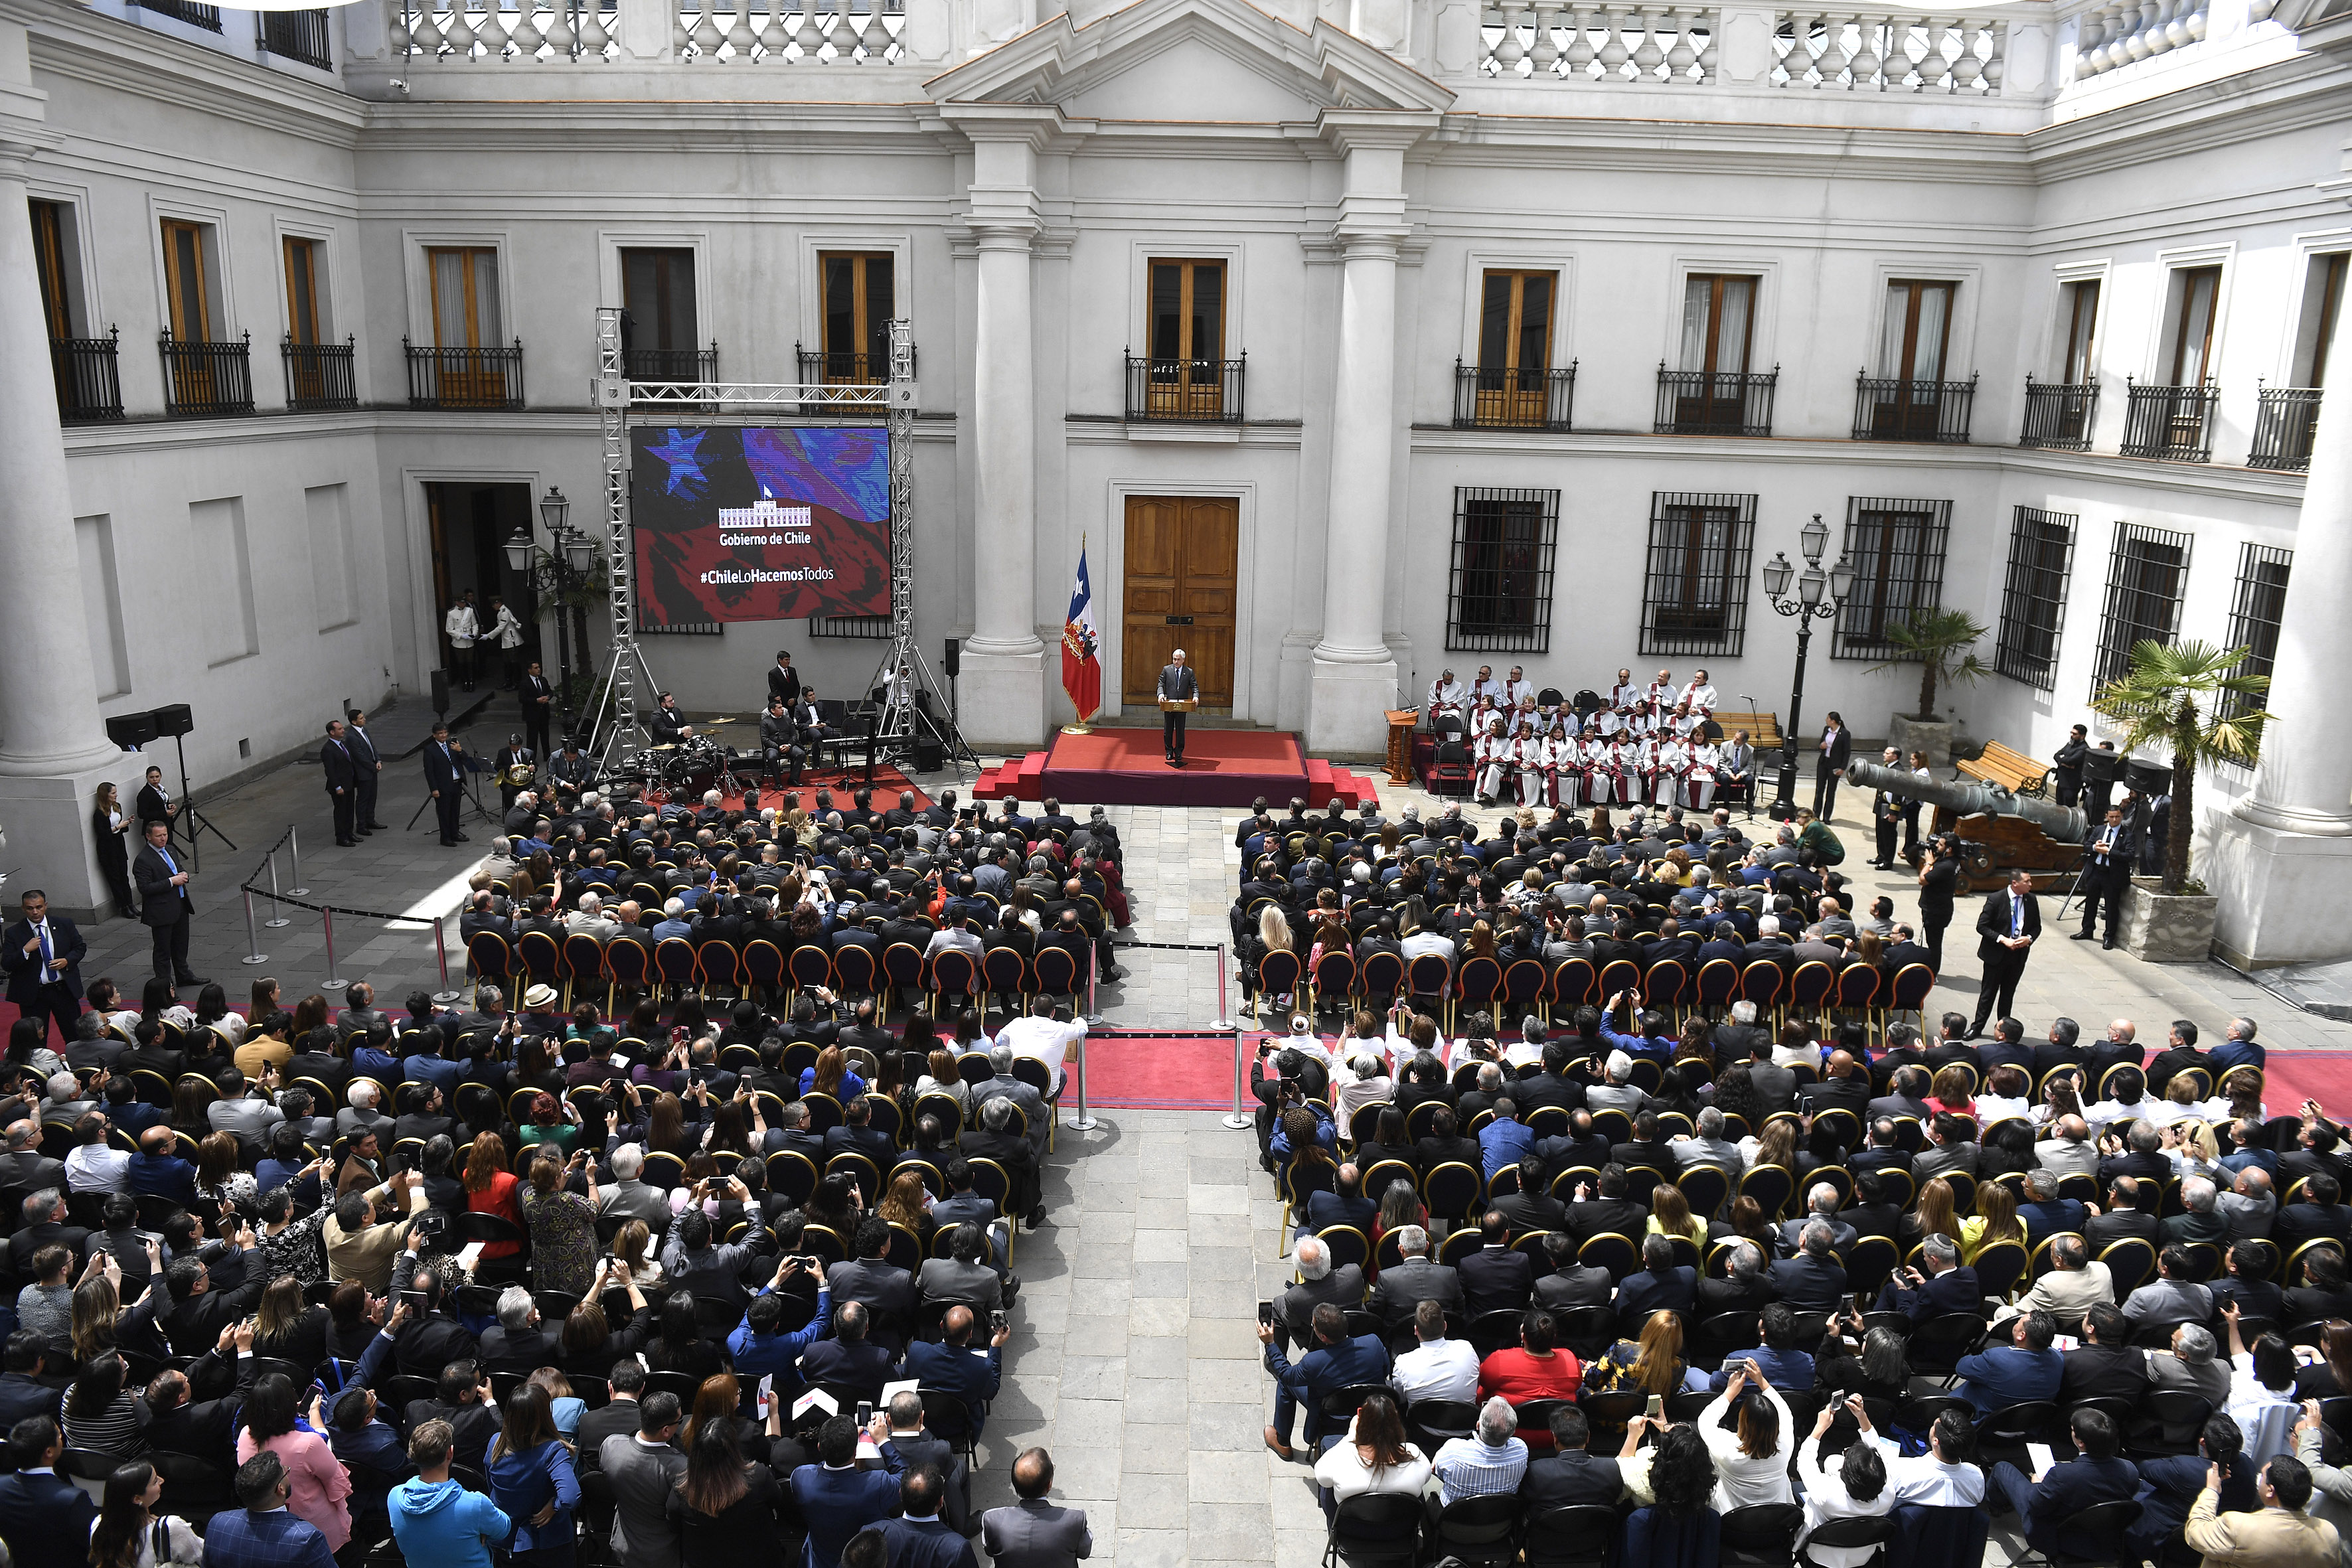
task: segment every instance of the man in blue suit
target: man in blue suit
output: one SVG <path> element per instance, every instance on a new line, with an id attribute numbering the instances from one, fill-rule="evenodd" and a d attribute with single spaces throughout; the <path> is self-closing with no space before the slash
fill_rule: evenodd
<path id="1" fill-rule="evenodd" d="M 20 902 L 21 918 L 0 934 L 0 963 L 8 976 L 6 997 L 26 1016 L 46 1020 L 54 1018 L 62 1047 L 75 1040 L 74 1025 L 82 1009 L 84 989 L 79 963 L 87 952 L 85 941 L 72 921 L 48 914 L 45 892 L 33 889 L 24 893 Z"/>
<path id="2" fill-rule="evenodd" d="M 1632 1336 L 1650 1315 L 1662 1310 L 1689 1314 L 1695 1305 L 1696 1271 L 1689 1266 L 1675 1266 L 1672 1242 L 1663 1235 L 1652 1235 L 1644 1238 L 1642 1249 L 1643 1270 L 1627 1275 L 1619 1286 L 1615 1300 L 1616 1317 Z"/>
<path id="3" fill-rule="evenodd" d="M 877 1526 L 887 1544 L 889 1568 L 977 1568 L 977 1559 L 968 1540 L 940 1518 L 947 1484 L 938 1471 L 925 1464 L 907 1473 L 899 1485 L 902 1517 L 883 1520 Z"/>
<path id="4" fill-rule="evenodd" d="M 1391 1368 L 1391 1356 L 1378 1335 L 1347 1336 L 1345 1314 L 1338 1305 L 1327 1302 L 1316 1307 L 1310 1321 L 1316 1345 L 1294 1367 L 1282 1349 L 1275 1324 L 1261 1321 L 1256 1331 L 1265 1348 L 1265 1364 L 1276 1382 L 1274 1421 L 1263 1433 L 1266 1446 L 1286 1461 L 1295 1456 L 1287 1440 L 1298 1405 L 1304 1402 L 1307 1411 L 1305 1439 L 1313 1447 L 1324 1435 L 1323 1400 L 1326 1395 L 1353 1385 L 1385 1382 Z"/>
<path id="5" fill-rule="evenodd" d="M 1939 1234 L 1931 1234 L 1921 1243 L 1927 1273 L 1906 1268 L 1900 1271 L 1909 1286 L 1899 1289 L 1892 1279 L 1883 1289 L 1874 1305 L 1875 1311 L 1904 1311 L 1915 1327 L 1936 1317 L 1957 1313 L 1975 1313 L 1981 1309 L 1982 1292 L 1974 1268 L 1960 1264 L 1958 1244 Z"/>
<path id="6" fill-rule="evenodd" d="M 1956 1371 L 1961 1382 L 1956 1391 L 1974 1405 L 1979 1418 L 2017 1404 L 2054 1399 L 2063 1379 L 2063 1357 L 2052 1348 L 2056 1325 L 2050 1313 L 2038 1310 L 2010 1319 L 2011 1343 L 1993 1345 L 1978 1353 L 1959 1359 Z"/>
<path id="7" fill-rule="evenodd" d="M 1491 1183 L 1497 1170 L 1517 1164 L 1534 1149 L 1535 1139 L 1532 1131 L 1517 1121 L 1515 1101 L 1505 1096 L 1495 1103 L 1493 1120 L 1478 1131 L 1484 1177 Z"/>
<path id="8" fill-rule="evenodd" d="M 244 1507 L 214 1514 L 204 1533 L 206 1568 L 333 1568 L 335 1557 L 321 1531 L 287 1510 L 290 1490 L 282 1462 L 274 1453 L 262 1452 L 237 1468 L 235 1490 Z"/>
<path id="9" fill-rule="evenodd" d="M 1002 1348 L 1011 1336 L 1009 1325 L 995 1331 L 983 1353 L 971 1348 L 975 1317 L 970 1308 L 960 1304 L 948 1309 L 941 1321 L 943 1342 L 936 1344 L 917 1341 L 908 1344 L 905 1356 L 905 1373 L 918 1382 L 919 1391 L 949 1393 L 962 1400 L 971 1413 L 972 1433 L 975 1437 L 1000 1387 Z M 893 1563 L 900 1562 L 894 1549 Z"/>
<path id="10" fill-rule="evenodd" d="M 837 1415 L 825 1421 L 816 1438 L 820 1464 L 800 1466 L 791 1473 L 790 1487 L 808 1531 L 803 1561 L 803 1568 L 839 1568 L 843 1549 L 852 1538 L 867 1526 L 897 1515 L 901 1501 L 896 1478 L 905 1473 L 904 1461 L 890 1440 L 887 1414 L 877 1413 L 866 1435 L 874 1441 L 887 1468 L 882 1471 L 857 1468 L 859 1431 L 852 1415 Z"/>
<path id="11" fill-rule="evenodd" d="M 2120 1433 L 2108 1415 L 2095 1409 L 2077 1409 L 2070 1420 L 2077 1458 L 2053 1465 L 2037 1482 L 2006 1461 L 1996 1462 L 1989 1477 L 1992 1488 L 2018 1514 L 2027 1545 L 2042 1553 L 2096 1559 L 2110 1555 L 2113 1544 L 2092 1538 L 2063 1533 L 2059 1526 L 2076 1513 L 2097 1505 L 2134 1498 L 2142 1479 L 2134 1464 L 2118 1457 Z"/>
<path id="12" fill-rule="evenodd" d="M 2082 1231 L 2085 1216 L 2085 1205 L 2078 1200 L 2058 1197 L 2059 1175 L 2047 1170 L 2036 1169 L 2024 1173 L 2025 1201 L 2018 1205 L 2018 1218 L 2025 1232 L 2029 1254 L 2051 1235 Z"/>
<path id="13" fill-rule="evenodd" d="M 89 1494 L 70 1480 L 55 1474 L 54 1467 L 64 1447 L 56 1423 L 46 1415 L 31 1415 L 17 1422 L 9 1431 L 9 1447 L 19 1461 L 33 1460 L 15 1473 L 0 1478 L 0 1541 L 5 1541 L 13 1563 L 27 1568 L 84 1568 L 88 1558 L 88 1539 L 98 1510 Z"/>

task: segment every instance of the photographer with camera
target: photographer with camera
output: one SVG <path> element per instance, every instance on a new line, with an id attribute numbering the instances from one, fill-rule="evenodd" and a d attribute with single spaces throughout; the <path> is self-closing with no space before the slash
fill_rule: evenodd
<path id="1" fill-rule="evenodd" d="M 1953 920 L 1960 875 L 1960 844 L 1955 834 L 1940 833 L 1929 839 L 1924 847 L 1916 877 L 1922 938 L 1929 954 L 1929 967 L 1940 974 L 1944 931 Z"/>

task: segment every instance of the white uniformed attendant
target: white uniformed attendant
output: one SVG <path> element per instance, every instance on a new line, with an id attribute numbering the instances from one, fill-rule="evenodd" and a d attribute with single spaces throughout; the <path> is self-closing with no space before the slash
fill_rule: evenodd
<path id="1" fill-rule="evenodd" d="M 1608 695 L 1612 708 L 1623 709 L 1642 700 L 1642 689 L 1633 681 L 1629 668 L 1621 668 L 1617 673 L 1617 679 Z"/>
<path id="2" fill-rule="evenodd" d="M 1539 730 L 1531 727 L 1515 739 L 1517 759 L 1519 805 L 1533 805 L 1546 803 L 1548 793 L 1546 771 L 1549 763 L 1549 743 Z"/>
<path id="3" fill-rule="evenodd" d="M 1717 786 L 1718 772 L 1722 765 L 1721 748 L 1702 737 L 1689 747 L 1692 767 L 1690 781 L 1694 805 L 1702 812 L 1708 809 Z"/>
<path id="4" fill-rule="evenodd" d="M 1448 712 L 1459 715 L 1468 699 L 1467 689 L 1451 669 L 1445 669 L 1431 685 L 1427 705 L 1431 717 Z"/>
<path id="5" fill-rule="evenodd" d="M 1656 773 L 1654 800 L 1662 807 L 1681 804 L 1684 781 L 1689 767 L 1689 754 L 1682 740 L 1671 735 L 1658 746 L 1655 761 Z"/>
<path id="6" fill-rule="evenodd" d="M 1704 715 L 1710 714 L 1718 704 L 1717 689 L 1708 679 L 1708 672 L 1702 668 L 1696 672 L 1693 681 L 1682 690 L 1681 697 L 1695 710 Z"/>
<path id="7" fill-rule="evenodd" d="M 1522 667 L 1513 666 L 1503 683 L 1503 697 L 1506 701 L 1516 706 L 1523 700 L 1532 702 L 1536 689 L 1532 682 L 1525 679 Z"/>
<path id="8" fill-rule="evenodd" d="M 1643 693 L 1643 700 L 1654 710 L 1661 710 L 1672 705 L 1678 696 L 1678 689 L 1673 681 L 1671 669 L 1661 668 L 1655 679 L 1648 685 Z"/>
<path id="9" fill-rule="evenodd" d="M 1487 730 L 1478 740 L 1475 756 L 1478 771 L 1478 804 L 1483 806 L 1494 805 L 1515 767 L 1516 752 L 1514 742 L 1507 736 L 1504 720 L 1496 717 L 1489 721 Z"/>
<path id="10" fill-rule="evenodd" d="M 1515 738 L 1541 733 L 1542 723 L 1530 695 L 1518 699 L 1516 704 L 1508 710 L 1509 731 Z"/>
<path id="11" fill-rule="evenodd" d="M 1502 682 L 1494 677 L 1491 667 L 1482 665 L 1470 684 L 1470 694 L 1474 700 L 1482 699 L 1491 702 L 1499 700 L 1502 694 Z"/>

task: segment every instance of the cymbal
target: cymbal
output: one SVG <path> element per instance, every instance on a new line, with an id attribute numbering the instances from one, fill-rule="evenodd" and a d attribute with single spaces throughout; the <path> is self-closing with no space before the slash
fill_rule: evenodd
<path id="1" fill-rule="evenodd" d="M 680 743 L 674 742 L 654 743 L 646 749 L 653 751 L 667 752 L 675 751 L 680 749 Z"/>
<path id="2" fill-rule="evenodd" d="M 738 721 L 735 717 L 721 717 L 703 721 L 708 726 L 715 726 L 728 724 Z"/>

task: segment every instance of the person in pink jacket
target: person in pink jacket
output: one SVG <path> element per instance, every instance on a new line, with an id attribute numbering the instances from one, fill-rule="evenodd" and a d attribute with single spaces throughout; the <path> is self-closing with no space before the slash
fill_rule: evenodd
<path id="1" fill-rule="evenodd" d="M 351 1537 L 351 1525 L 347 1500 L 352 1489 L 348 1472 L 329 1447 L 320 1399 L 315 1395 L 306 1423 L 298 1422 L 297 1394 L 292 1381 L 282 1373 L 269 1373 L 257 1380 L 244 1403 L 236 1454 L 240 1466 L 264 1450 L 278 1456 L 289 1488 L 289 1511 L 321 1532 L 331 1551 L 341 1552 Z"/>

